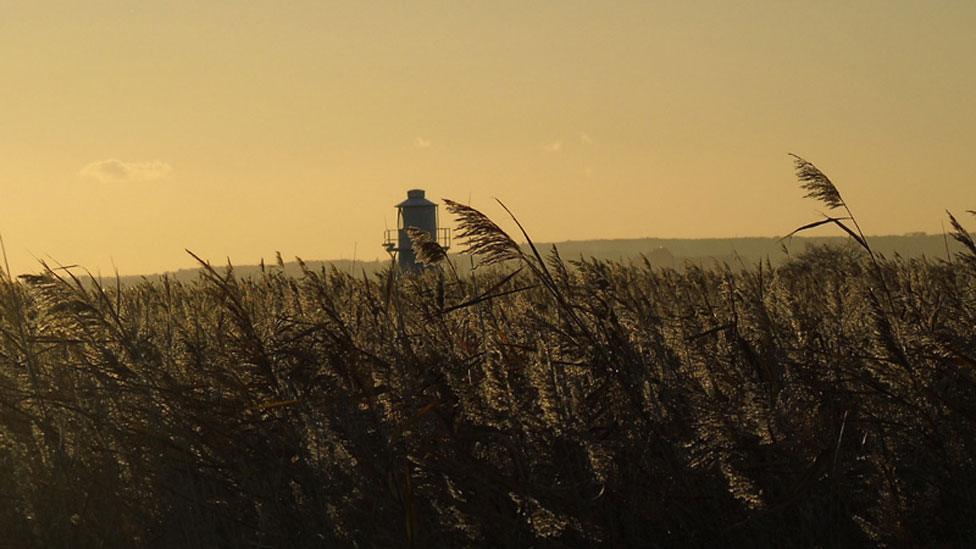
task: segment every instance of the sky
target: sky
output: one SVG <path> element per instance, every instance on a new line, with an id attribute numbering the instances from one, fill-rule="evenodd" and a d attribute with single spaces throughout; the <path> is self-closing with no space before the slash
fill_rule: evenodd
<path id="1" fill-rule="evenodd" d="M 410 187 L 471 204 L 502 222 L 504 213 L 492 199 L 504 200 L 538 242 L 603 238 L 778 236 L 819 217 L 820 205 L 804 198 L 793 177 L 790 151 L 811 160 L 833 179 L 867 234 L 941 233 L 946 210 L 976 209 L 976 182 L 971 163 L 976 147 L 976 5 L 971 1 L 670 2 L 543 2 L 109 1 L 0 1 L 0 229 L 13 272 L 37 271 L 39 261 L 83 265 L 95 273 L 146 274 L 194 266 L 185 249 L 218 263 L 253 264 L 280 251 L 286 259 L 382 258 L 382 231 L 396 222 L 394 206 Z"/>

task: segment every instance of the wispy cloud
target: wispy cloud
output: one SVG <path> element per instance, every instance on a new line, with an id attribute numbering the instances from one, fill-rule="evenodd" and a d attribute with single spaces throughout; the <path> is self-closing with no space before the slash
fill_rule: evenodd
<path id="1" fill-rule="evenodd" d="M 164 178 L 173 170 L 168 163 L 156 160 L 145 162 L 126 162 L 116 159 L 108 159 L 90 163 L 82 168 L 78 174 L 83 177 L 103 182 L 137 182 L 158 180 Z"/>
<path id="2" fill-rule="evenodd" d="M 563 145 L 561 141 L 555 141 L 543 144 L 542 149 L 548 152 L 553 153 L 561 153 Z"/>
<path id="3" fill-rule="evenodd" d="M 430 140 L 417 136 L 414 141 L 414 147 L 421 149 L 425 149 L 430 148 L 431 144 Z"/>
<path id="4" fill-rule="evenodd" d="M 592 144 L 593 140 L 590 135 L 585 132 L 582 131 L 578 133 L 578 135 L 579 141 L 584 144 Z"/>

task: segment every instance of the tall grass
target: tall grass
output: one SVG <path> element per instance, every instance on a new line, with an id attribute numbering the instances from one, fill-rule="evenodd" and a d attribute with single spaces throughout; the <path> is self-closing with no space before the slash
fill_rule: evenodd
<path id="1" fill-rule="evenodd" d="M 954 262 L 876 258 L 853 249 L 814 248 L 779 267 L 658 269 L 646 262 L 563 261 L 556 252 L 522 251 L 508 234 L 481 212 L 449 202 L 474 253 L 490 264 L 465 277 L 444 277 L 436 266 L 416 276 L 359 278 L 335 271 L 305 269 L 302 277 L 287 277 L 274 265 L 249 280 L 204 263 L 200 279 L 187 285 L 165 278 L 122 288 L 47 267 L 34 276 L 0 280 L 0 517 L 4 543 L 19 547 L 152 546 L 208 547 L 653 545 L 825 546 L 976 544 L 976 462 L 976 248 L 968 231 L 953 217 L 954 236 L 968 249 Z M 876 295 L 880 279 L 891 298 Z M 444 262 L 431 247 L 431 264 Z"/>

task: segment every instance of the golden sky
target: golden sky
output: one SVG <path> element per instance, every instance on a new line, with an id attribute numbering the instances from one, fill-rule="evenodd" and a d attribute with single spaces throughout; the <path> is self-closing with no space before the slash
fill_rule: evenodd
<path id="1" fill-rule="evenodd" d="M 971 162 L 976 149 L 976 2 L 687 2 L 476 2 L 0 1 L 0 226 L 14 272 L 37 270 L 36 258 L 86 265 L 94 272 L 151 273 L 194 265 L 184 247 L 212 260 L 251 264 L 280 250 L 286 258 L 379 258 L 383 228 L 396 222 L 393 207 L 410 187 L 424 187 L 431 196 L 467 201 L 498 217 L 492 196 L 504 200 L 539 241 L 599 238 L 781 235 L 817 216 L 818 205 L 801 197 L 787 152 L 799 153 L 829 173 L 869 233 L 940 232 L 945 209 L 976 209 L 976 185 Z"/>

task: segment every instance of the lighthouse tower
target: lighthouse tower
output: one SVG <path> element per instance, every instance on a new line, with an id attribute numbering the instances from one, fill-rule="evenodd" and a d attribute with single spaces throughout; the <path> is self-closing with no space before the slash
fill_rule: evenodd
<path id="1" fill-rule="evenodd" d="M 447 228 L 442 229 L 438 227 L 438 204 L 425 198 L 425 191 L 421 189 L 412 189 L 407 191 L 407 199 L 395 205 L 397 209 L 397 230 L 387 230 L 384 239 L 384 248 L 390 253 L 396 256 L 401 270 L 408 272 L 414 272 L 419 270 L 420 266 L 417 262 L 407 230 L 409 226 L 426 232 L 439 244 L 446 249 L 450 247 L 450 232 Z"/>

